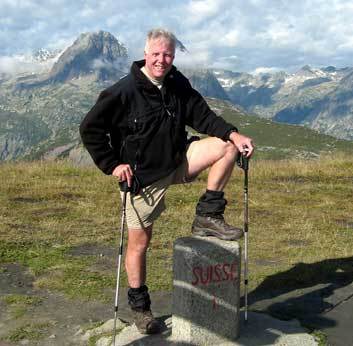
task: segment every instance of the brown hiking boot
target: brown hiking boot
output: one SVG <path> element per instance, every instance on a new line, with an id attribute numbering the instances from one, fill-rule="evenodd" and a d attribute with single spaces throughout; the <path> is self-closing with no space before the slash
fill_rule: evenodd
<path id="1" fill-rule="evenodd" d="M 234 227 L 226 223 L 223 218 L 216 218 L 208 216 L 204 216 L 196 215 L 194 221 L 192 225 L 192 234 L 198 236 L 214 236 L 220 239 L 225 240 L 236 240 L 240 239 L 243 235 L 243 230 L 239 228 Z"/>
<path id="2" fill-rule="evenodd" d="M 159 321 L 154 318 L 152 313 L 151 310 L 143 311 L 137 311 L 133 310 L 133 319 L 135 324 L 137 328 L 141 334 L 155 334 L 160 332 L 161 326 L 159 322 Z"/>

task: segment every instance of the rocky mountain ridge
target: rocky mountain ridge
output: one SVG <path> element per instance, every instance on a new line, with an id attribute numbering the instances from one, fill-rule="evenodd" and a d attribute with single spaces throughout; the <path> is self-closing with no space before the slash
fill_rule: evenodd
<path id="1" fill-rule="evenodd" d="M 234 73 L 229 71 L 219 70 L 213 71 L 216 77 L 229 97 L 230 101 L 243 107 L 247 112 L 276 121 L 307 126 L 318 131 L 340 138 L 353 139 L 353 110 L 352 106 L 353 96 L 351 92 L 353 85 L 353 68 L 344 68 L 338 69 L 332 66 L 316 69 L 306 65 L 295 73 L 291 74 L 285 72 L 267 73 L 253 75 L 246 73 Z"/>
<path id="2" fill-rule="evenodd" d="M 127 72 L 127 62 L 128 56 L 126 47 L 108 32 L 100 31 L 97 33 L 83 33 L 78 38 L 70 47 L 66 49 L 52 68 L 50 72 L 50 80 L 54 82 L 64 82 L 87 75 L 96 74 L 98 80 L 112 80 L 120 78 L 123 74 Z"/>
<path id="3" fill-rule="evenodd" d="M 86 33 L 79 36 L 77 40 L 61 54 L 40 50 L 37 55 L 38 60 L 43 62 L 54 59 L 54 63 L 51 70 L 44 73 L 23 74 L 12 77 L 1 75 L 0 80 L 0 160 L 43 157 L 48 158 L 73 154 L 78 162 L 85 159 L 80 158 L 78 127 L 83 117 L 94 103 L 100 91 L 115 82 L 128 71 L 130 65 L 127 48 L 109 33 L 101 31 L 97 33 Z M 304 125 L 344 138 L 352 138 L 352 99 L 353 69 L 337 69 L 331 66 L 324 69 L 314 69 L 305 65 L 301 70 L 291 75 L 284 72 L 253 75 L 244 73 L 221 70 L 199 70 L 181 69 L 196 89 L 205 96 L 232 102 L 235 114 L 245 113 L 258 114 L 262 117 L 282 122 Z M 217 102 L 210 100 L 211 105 L 217 109 Z"/>

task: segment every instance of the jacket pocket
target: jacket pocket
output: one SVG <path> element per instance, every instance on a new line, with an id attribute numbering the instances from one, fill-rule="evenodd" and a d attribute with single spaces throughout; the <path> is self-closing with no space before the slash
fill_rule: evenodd
<path id="1" fill-rule="evenodd" d="M 136 113 L 129 116 L 128 125 L 130 134 L 126 137 L 124 150 L 125 156 L 129 162 L 136 169 L 138 165 L 141 166 L 145 166 L 147 160 L 149 159 L 145 157 L 145 151 L 149 149 L 153 144 L 154 141 L 157 136 L 160 127 L 161 117 L 161 107 L 142 113 Z"/>
<path id="2" fill-rule="evenodd" d="M 128 123 L 129 128 L 133 135 L 141 135 L 143 136 L 148 133 L 151 129 L 151 127 L 154 127 L 158 125 L 158 121 L 162 114 L 162 107 L 158 107 L 154 108 L 147 111 L 141 112 L 137 112 L 133 113 L 129 116 Z"/>

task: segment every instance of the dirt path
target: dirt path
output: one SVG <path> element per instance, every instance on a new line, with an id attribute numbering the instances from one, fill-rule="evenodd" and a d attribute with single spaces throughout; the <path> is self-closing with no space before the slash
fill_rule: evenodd
<path id="1" fill-rule="evenodd" d="M 90 345 L 84 337 L 86 330 L 96 327 L 102 323 L 112 319 L 113 315 L 113 307 L 114 289 L 111 290 L 112 304 L 106 304 L 94 301 L 84 301 L 69 299 L 62 294 L 36 289 L 33 285 L 34 277 L 28 272 L 26 268 L 18 264 L 1 264 L 0 269 L 0 346 L 26 345 L 47 346 L 61 345 L 70 346 Z M 267 289 L 266 282 L 258 290 L 252 291 L 249 297 L 251 299 L 250 310 L 269 314 L 285 320 L 296 318 L 313 329 L 322 330 L 327 334 L 329 343 L 336 346 L 351 344 L 352 338 L 351 330 L 347 327 L 352 320 L 353 288 L 350 273 L 338 272 L 340 280 L 334 278 L 328 283 L 320 283 L 315 286 L 275 293 Z M 171 292 L 151 292 L 155 316 L 164 321 L 170 317 L 171 309 Z M 127 289 L 122 289 L 119 307 L 119 317 L 131 324 L 130 310 L 125 299 Z M 139 336 L 133 333 L 130 327 L 123 331 L 129 339 L 140 342 Z M 163 337 L 167 340 L 171 332 L 167 330 Z M 146 345 L 154 340 L 145 338 Z M 274 280 L 277 278 L 269 278 L 266 280 Z"/>
<path id="2" fill-rule="evenodd" d="M 88 345 L 88 341 L 84 337 L 86 331 L 111 319 L 114 315 L 113 309 L 114 289 L 111 290 L 112 304 L 106 304 L 95 301 L 83 301 L 66 298 L 63 294 L 36 289 L 33 285 L 34 278 L 25 267 L 18 264 L 2 264 L 0 268 L 0 346 L 10 345 L 49 346 L 59 345 L 72 346 Z M 171 311 L 171 292 L 151 292 L 151 298 L 155 307 L 154 312 L 155 316 L 164 320 Z M 119 318 L 128 324 L 133 320 L 130 309 L 125 298 L 127 294 L 126 289 L 122 287 L 119 305 Z"/>
<path id="3" fill-rule="evenodd" d="M 92 327 L 112 317 L 112 306 L 97 302 L 83 302 L 76 300 L 69 299 L 60 294 L 42 290 L 38 290 L 33 287 L 33 277 L 27 272 L 25 268 L 17 264 L 6 264 L 0 266 L 0 317 L 0 342 L 7 345 L 41 345 L 45 346 L 56 345 L 81 345 L 78 336 L 81 329 Z M 27 301 L 18 301 L 22 297 L 27 297 Z M 9 301 L 9 299 L 16 300 L 16 301 Z"/>

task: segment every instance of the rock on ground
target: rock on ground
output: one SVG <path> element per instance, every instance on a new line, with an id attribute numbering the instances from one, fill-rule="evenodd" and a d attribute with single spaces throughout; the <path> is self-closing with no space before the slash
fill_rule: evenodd
<path id="1" fill-rule="evenodd" d="M 254 313 L 249 312 L 247 325 L 242 322 L 240 336 L 236 341 L 230 341 L 218 346 L 247 346 L 251 345 L 272 346 L 317 346 L 318 344 L 313 336 L 307 333 L 307 331 L 302 327 L 297 320 L 285 321 L 278 320 L 261 313 Z M 161 334 L 155 335 L 144 335 L 140 334 L 135 326 L 127 326 L 117 335 L 115 346 L 157 346 L 181 346 L 182 344 L 177 341 L 172 339 L 171 331 L 172 325 L 172 316 L 164 321 L 166 328 Z M 109 337 L 102 337 L 97 341 L 96 346 L 112 346 L 112 339 Z"/>

